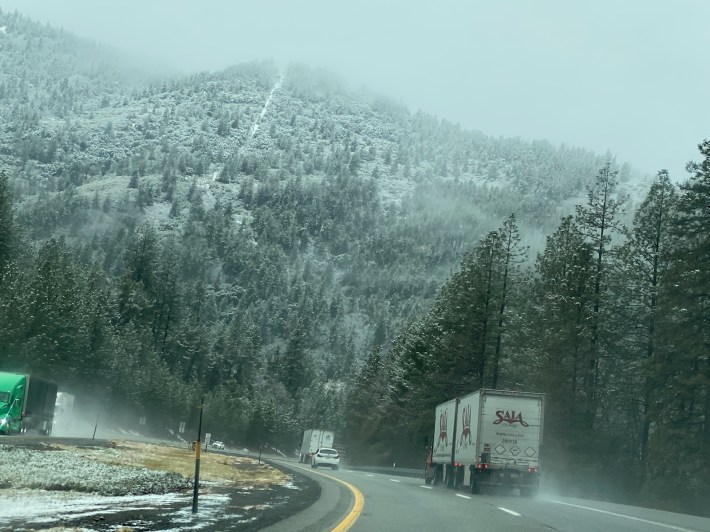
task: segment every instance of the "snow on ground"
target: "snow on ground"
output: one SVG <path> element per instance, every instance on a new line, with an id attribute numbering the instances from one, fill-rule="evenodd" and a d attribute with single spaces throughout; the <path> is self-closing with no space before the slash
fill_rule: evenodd
<path id="1" fill-rule="evenodd" d="M 38 450 L 2 445 L 0 449 L 0 486 L 10 486 L 17 489 L 35 489 L 92 492 L 107 496 L 153 494 L 161 494 L 189 488 L 192 483 L 179 474 L 148 469 L 144 467 L 125 467 L 97 462 L 75 454 L 68 450 Z M 105 449 L 106 453 L 118 452 L 112 449 Z"/>
<path id="2" fill-rule="evenodd" d="M 21 520 L 28 523 L 54 522 L 59 514 L 68 514 L 75 518 L 86 517 L 99 514 L 114 513 L 128 509 L 151 509 L 169 506 L 187 497 L 173 493 L 162 495 L 127 496 L 104 496 L 73 491 L 54 491 L 23 489 L 14 490 L 0 490 L 0 498 L 4 502 L 0 507 L 0 524 L 4 521 Z"/>
<path id="3" fill-rule="evenodd" d="M 132 496 L 103 496 L 70 491 L 64 492 L 37 490 L 0 490 L 0 499 L 4 502 L 0 507 L 0 530 L 4 523 L 21 522 L 28 527 L 38 527 L 55 523 L 59 515 L 66 524 L 95 516 L 102 516 L 129 511 L 148 511 L 161 510 L 170 515 L 170 520 L 176 530 L 197 530 L 211 526 L 223 512 L 230 499 L 226 494 L 202 493 L 199 500 L 199 517 L 192 514 L 192 494 L 175 494 Z M 151 524 L 146 521 L 145 525 Z"/>
<path id="4" fill-rule="evenodd" d="M 255 121 L 252 127 L 250 134 L 249 139 L 252 139 L 258 131 L 260 124 L 266 113 L 272 100 L 274 94 L 281 86 L 284 80 L 284 76 L 283 73 L 275 83 L 258 117 Z"/>
<path id="5" fill-rule="evenodd" d="M 26 446 L 0 443 L 0 530 L 48 530 L 57 525 L 74 526 L 94 521 L 101 522 L 113 515 L 123 523 L 124 516 L 137 515 L 150 516 L 144 524 L 129 520 L 125 522 L 129 527 L 152 528 L 159 521 L 161 530 L 195 530 L 213 527 L 228 517 L 233 524 L 252 522 L 258 513 L 271 507 L 268 497 L 259 497 L 256 505 L 235 506 L 228 493 L 235 489 L 243 493 L 263 490 L 270 491 L 270 486 L 283 486 L 291 484 L 291 478 L 272 468 L 248 458 L 212 453 L 203 454 L 204 480 L 200 482 L 199 517 L 192 513 L 192 483 L 187 472 L 192 466 L 194 458 L 186 449 L 126 441 L 116 441 L 102 445 L 74 446 L 58 442 L 50 444 L 39 442 Z"/>

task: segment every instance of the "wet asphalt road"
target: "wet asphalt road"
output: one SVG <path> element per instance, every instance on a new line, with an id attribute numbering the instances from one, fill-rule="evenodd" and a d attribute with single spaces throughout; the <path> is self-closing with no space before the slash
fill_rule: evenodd
<path id="1" fill-rule="evenodd" d="M 340 479 L 356 487 L 364 495 L 364 506 L 350 530 L 357 532 L 376 532 L 430 530 L 438 532 L 459 530 L 489 532 L 540 531 L 597 532 L 650 532 L 657 531 L 710 532 L 710 519 L 643 508 L 588 500 L 557 497 L 524 498 L 517 495 L 473 495 L 464 491 L 455 492 L 444 488 L 425 486 L 422 480 L 349 470 L 345 467 L 339 471 L 319 470 L 316 474 L 301 464 L 292 463 L 288 465 L 316 479 L 321 485 L 322 499 L 305 511 L 267 530 L 274 532 L 305 530 L 329 530 L 338 523 L 327 522 L 327 526 L 317 527 L 318 520 L 344 506 L 334 501 L 349 491 L 333 479 Z M 343 510 L 341 516 L 348 516 L 348 510 Z M 350 493 L 349 509 L 354 499 Z"/>
<path id="2" fill-rule="evenodd" d="M 312 470 L 309 466 L 274 456 L 264 456 L 277 466 L 292 470 L 315 481 L 320 488 L 320 496 L 314 503 L 303 510 L 265 528 L 269 532 L 286 532 L 331 530 L 348 517 L 354 522 L 350 530 L 357 532 L 432 530 L 439 532 L 451 530 L 484 531 L 511 531 L 638 532 L 657 531 L 710 532 L 710 519 L 643 508 L 579 499 L 541 496 L 535 499 L 522 498 L 516 495 L 472 495 L 464 491 L 455 492 L 442 488 L 425 486 L 422 480 L 349 470 L 345 467 L 338 471 L 326 469 Z M 77 445 L 110 445 L 110 441 L 85 438 L 49 438 Z M 364 506 L 355 516 L 352 511 L 354 497 L 352 491 L 337 479 L 356 487 L 364 496 Z M 40 447 L 47 438 L 28 437 L 12 438 L 13 443 Z M 0 438 L 0 444 L 5 443 L 6 438 Z"/>

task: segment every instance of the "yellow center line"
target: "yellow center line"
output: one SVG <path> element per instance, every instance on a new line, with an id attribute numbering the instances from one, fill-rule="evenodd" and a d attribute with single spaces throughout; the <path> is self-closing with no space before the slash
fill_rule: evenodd
<path id="1" fill-rule="evenodd" d="M 354 503 L 350 511 L 341 522 L 332 529 L 332 532 L 345 532 L 351 528 L 359 516 L 364 506 L 364 498 L 361 492 L 353 485 L 343 480 L 311 469 L 299 466 L 296 467 L 327 478 L 336 481 L 345 486 L 350 490 L 354 497 Z"/>

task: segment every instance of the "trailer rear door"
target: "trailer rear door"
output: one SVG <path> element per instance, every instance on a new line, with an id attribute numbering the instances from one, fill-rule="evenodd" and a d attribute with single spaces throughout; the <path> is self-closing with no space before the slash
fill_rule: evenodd
<path id="1" fill-rule="evenodd" d="M 483 396 L 483 403 L 481 421 L 481 437 L 480 442 L 483 452 L 483 447 L 490 449 L 491 463 L 499 463 L 523 465 L 538 465 L 542 433 L 543 396 L 539 394 L 528 393 L 518 394 L 486 390 Z"/>

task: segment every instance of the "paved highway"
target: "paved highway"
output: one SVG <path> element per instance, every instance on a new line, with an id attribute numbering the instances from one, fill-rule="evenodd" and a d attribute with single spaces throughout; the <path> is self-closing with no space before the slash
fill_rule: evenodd
<path id="1" fill-rule="evenodd" d="M 326 530 L 334 529 L 345 530 L 349 524 L 353 532 L 432 530 L 438 532 L 453 530 L 482 531 L 488 532 L 509 531 L 631 532 L 676 531 L 710 532 L 710 519 L 636 507 L 578 499 L 555 497 L 522 498 L 517 496 L 477 495 L 426 486 L 422 480 L 356 471 L 319 469 L 314 472 L 310 467 L 292 463 L 279 462 L 316 479 L 322 486 L 322 496 L 320 501 L 307 510 L 268 529 L 268 532 Z M 352 492 L 363 494 L 362 508 L 353 510 L 353 503 L 358 501 Z"/>
<path id="2" fill-rule="evenodd" d="M 491 532 L 506 531 L 635 532 L 673 531 L 688 532 L 710 532 L 710 519 L 643 508 L 578 499 L 541 496 L 535 499 L 498 495 L 473 495 L 464 491 L 457 492 L 438 487 L 434 488 L 424 485 L 423 480 L 348 470 L 312 469 L 306 465 L 269 456 L 269 460 L 315 479 L 321 485 L 321 498 L 307 509 L 266 529 L 267 532 L 323 531 L 328 530 L 362 532 L 388 532 L 426 530 L 437 532 L 456 530 Z M 66 443 L 87 444 L 105 444 L 109 442 L 100 440 L 52 438 Z M 12 441 L 29 443 L 42 441 L 35 438 L 13 437 Z"/>

